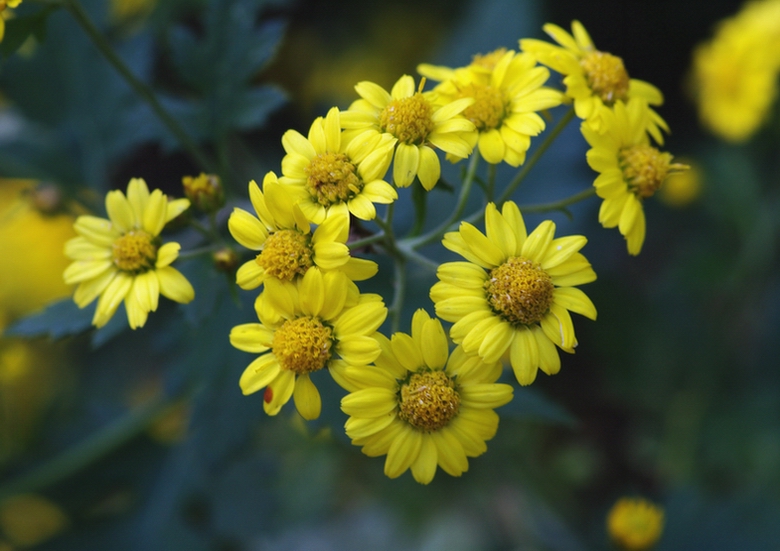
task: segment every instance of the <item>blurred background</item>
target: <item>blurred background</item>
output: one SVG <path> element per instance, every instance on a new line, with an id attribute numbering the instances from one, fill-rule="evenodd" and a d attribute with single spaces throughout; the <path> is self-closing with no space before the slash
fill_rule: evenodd
<path id="1" fill-rule="evenodd" d="M 604 521 L 611 506 L 622 496 L 642 496 L 665 508 L 665 529 L 656 550 L 772 550 L 780 547 L 780 367 L 773 351 L 780 326 L 778 242 L 780 219 L 780 117 L 773 103 L 753 133 L 738 141 L 709 131 L 698 115 L 692 67 L 695 47 L 715 37 L 718 22 L 741 11 L 741 2 L 510 0 L 400 1 L 384 3 L 263 0 L 82 0 L 85 11 L 135 75 L 157 93 L 163 105 L 218 162 L 229 200 L 219 219 L 247 200 L 247 181 L 281 169 L 281 134 L 290 127 L 303 132 L 331 106 L 347 107 L 356 97 L 353 84 L 368 79 L 387 88 L 422 62 L 458 66 L 501 46 L 516 50 L 519 37 L 543 38 L 542 24 L 582 21 L 599 49 L 622 57 L 631 76 L 656 84 L 666 97 L 659 111 L 672 129 L 663 148 L 693 167 L 645 204 L 649 230 L 642 254 L 629 258 L 617 229 L 605 230 L 597 223 L 598 199 L 592 198 L 563 213 L 527 216 L 531 228 L 548 216 L 558 224 L 558 235 L 580 233 L 589 237 L 584 251 L 599 277 L 584 289 L 599 309 L 598 322 L 575 318 L 579 346 L 555 377 L 542 376 L 501 410 L 499 433 L 459 480 L 440 472 L 429 486 L 417 485 L 408 473 L 394 481 L 383 477 L 383 458 L 367 458 L 344 437 L 339 388 L 323 376 L 323 418 L 307 424 L 290 407 L 269 419 L 258 395 L 242 397 L 237 380 L 251 358 L 228 344 L 229 328 L 253 320 L 254 293 L 237 290 L 208 257 L 181 265 L 198 294 L 191 305 L 162 304 L 143 329 L 130 332 L 121 310 L 106 328 L 90 330 L 91 308 L 78 312 L 60 275 L 68 262 L 61 252 L 77 214 L 103 213 L 103 195 L 138 176 L 172 196 L 181 196 L 181 178 L 202 170 L 105 59 L 66 9 L 26 0 L 7 19 L 0 72 L 0 551 L 112 549 L 243 551 L 322 550 L 600 550 L 612 548 Z M 586 143 L 573 121 L 514 196 L 520 205 L 559 200 L 589 187 L 596 175 L 585 162 Z M 427 294 L 434 275 L 420 272 L 406 308 L 434 310 Z M 389 295 L 391 263 L 376 253 L 381 273 L 360 289 Z M 444 213 L 455 198 L 437 185 L 431 216 Z M 437 259 L 455 259 L 438 245 L 425 251 Z M 197 242 L 186 229 L 175 237 L 186 248 Z M 457 182 L 460 166 L 444 168 L 447 181 Z M 500 166 L 497 181 L 509 181 L 514 171 Z"/>

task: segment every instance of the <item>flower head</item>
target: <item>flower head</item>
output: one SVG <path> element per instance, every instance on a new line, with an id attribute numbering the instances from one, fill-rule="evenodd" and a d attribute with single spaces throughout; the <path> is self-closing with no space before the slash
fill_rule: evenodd
<path id="1" fill-rule="evenodd" d="M 387 309 L 377 295 L 361 295 L 354 306 L 346 306 L 349 290 L 346 276 L 338 271 L 324 273 L 315 268 L 310 270 L 294 285 L 285 285 L 276 280 L 266 280 L 266 299 L 277 316 L 266 316 L 263 311 L 258 311 L 260 323 L 250 323 L 237 326 L 231 330 L 230 341 L 233 346 L 243 351 L 262 354 L 246 368 L 239 382 L 242 391 L 246 396 L 264 388 L 264 410 L 270 415 L 276 415 L 292 396 L 300 416 L 308 420 L 319 418 L 322 398 L 310 378 L 313 373 L 325 369 L 336 372 L 348 365 L 365 366 L 375 360 L 381 350 L 373 335 L 386 318 Z"/>
<path id="2" fill-rule="evenodd" d="M 156 311 L 160 294 L 179 303 L 189 303 L 194 297 L 194 289 L 181 273 L 170 265 L 178 256 L 180 245 L 174 242 L 162 243 L 159 236 L 164 226 L 189 206 L 189 201 L 185 199 L 168 202 L 167 198 L 158 188 L 150 193 L 144 180 L 136 178 L 129 182 L 126 195 L 120 190 L 110 191 L 106 197 L 107 219 L 91 216 L 80 216 L 73 225 L 78 236 L 65 243 L 65 255 L 74 261 L 63 271 L 66 284 L 78 284 L 73 299 L 81 309 L 99 297 L 93 320 L 94 326 L 101 327 L 108 322 L 120 304 L 124 301 L 130 327 L 134 329 L 144 325 L 150 311 Z"/>
<path id="3" fill-rule="evenodd" d="M 285 186 L 308 220 L 317 224 L 334 215 L 348 218 L 349 213 L 362 220 L 372 220 L 376 215 L 374 203 L 391 203 L 398 197 L 394 188 L 382 179 L 386 173 L 392 159 L 394 142 L 390 137 L 374 133 L 365 133 L 348 141 L 342 137 L 340 114 L 338 108 L 332 108 L 325 118 L 319 117 L 312 124 L 307 138 L 293 130 L 289 130 L 282 136 L 282 144 L 287 154 L 282 161 L 282 176 L 278 181 Z"/>
<path id="4" fill-rule="evenodd" d="M 638 100 L 626 105 L 618 101 L 611 111 L 604 113 L 604 133 L 599 133 L 584 122 L 581 128 L 583 135 L 592 148 L 587 152 L 588 163 L 599 175 L 594 182 L 597 194 L 603 199 L 599 214 L 599 221 L 606 228 L 618 227 L 620 232 L 626 239 L 629 254 L 636 255 L 640 252 L 645 238 L 646 226 L 642 202 L 653 195 L 662 185 L 669 174 L 688 169 L 685 165 L 672 163 L 672 154 L 660 151 L 651 145 L 645 130 L 647 112 Z"/>
<path id="5" fill-rule="evenodd" d="M 593 281 L 597 278 L 586 258 L 578 252 L 588 241 L 582 235 L 554 238 L 555 224 L 546 220 L 528 235 L 521 213 L 514 202 L 504 203 L 501 214 L 493 203 L 488 204 L 485 214 L 487 236 L 468 223 L 462 222 L 459 231 L 445 234 L 443 242 L 445 247 L 463 256 L 468 261 L 441 264 L 438 271 L 439 282 L 432 287 L 430 295 L 435 304 L 437 316 L 453 323 L 449 336 L 469 354 L 477 354 L 487 363 L 498 361 L 508 350 L 511 365 L 519 384 L 528 385 L 534 381 L 539 368 L 551 376 L 560 370 L 560 359 L 554 346 L 572 354 L 577 343 L 569 311 L 596 319 L 596 309 L 588 297 L 575 286 Z"/>
<path id="6" fill-rule="evenodd" d="M 545 122 L 536 112 L 560 105 L 562 97 L 560 92 L 543 86 L 550 76 L 546 68 L 537 66 L 534 56 L 501 49 L 484 56 L 478 56 L 469 66 L 456 69 L 421 64 L 417 70 L 425 76 L 442 82 L 434 90 L 442 104 L 450 104 L 466 97 L 474 101 L 461 114 L 475 125 L 477 134 L 466 134 L 471 146 L 478 146 L 481 156 L 490 163 L 497 164 L 503 161 L 515 167 L 524 163 L 531 137 L 539 134 L 545 127 Z M 466 157 L 458 153 L 451 153 L 447 156 L 452 160 Z"/>
<path id="7" fill-rule="evenodd" d="M 581 22 L 574 20 L 572 24 L 572 34 L 553 24 L 547 24 L 542 27 L 560 46 L 536 39 L 520 39 L 520 49 L 536 56 L 540 62 L 565 76 L 563 83 L 567 86 L 566 95 L 574 101 L 574 108 L 578 117 L 585 120 L 597 131 L 603 131 L 603 113 L 619 101 L 628 103 L 636 97 L 644 100 L 643 106 L 650 114 L 646 119 L 647 129 L 658 143 L 663 143 L 662 129 L 668 132 L 666 122 L 650 107 L 663 104 L 663 96 L 655 86 L 640 80 L 630 78 L 621 57 L 597 49 Z"/>
<path id="8" fill-rule="evenodd" d="M 373 276 L 377 270 L 376 262 L 351 257 L 346 242 L 348 235 L 348 219 L 344 217 L 328 217 L 312 232 L 310 223 L 283 185 L 279 184 L 274 172 L 269 172 L 263 180 L 263 191 L 253 180 L 249 184 L 249 194 L 256 216 L 240 208 L 235 208 L 228 221 L 228 227 L 232 235 L 241 245 L 258 252 L 255 258 L 242 265 L 237 274 L 237 283 L 243 289 L 256 289 L 268 278 L 290 282 L 303 276 L 312 267 L 316 266 L 325 271 L 337 269 L 342 271 L 353 281 L 365 280 Z"/>
<path id="9" fill-rule="evenodd" d="M 664 513 L 662 508 L 642 498 L 620 498 L 608 513 L 607 522 L 607 527 L 610 537 L 619 548 L 628 551 L 645 551 L 653 547 L 658 541 L 663 531 Z"/>
<path id="10" fill-rule="evenodd" d="M 487 451 L 485 441 L 494 437 L 499 419 L 493 409 L 509 402 L 512 397 L 512 386 L 495 383 L 501 373 L 500 362 L 485 363 L 476 356 L 467 356 L 459 346 L 450 356 L 448 349 L 448 340 L 438 319 L 431 319 L 424 310 L 418 310 L 413 317 L 411 335 L 396 332 L 390 340 L 380 334 L 378 338 L 382 350 L 373 367 L 363 369 L 347 368 L 341 374 L 341 384 L 352 392 L 342 400 L 342 410 L 350 416 L 345 426 L 347 433 L 367 456 L 387 455 L 384 471 L 389 478 L 396 478 L 410 468 L 416 481 L 427 484 L 433 479 L 438 465 L 451 476 L 459 476 L 468 469 L 468 457 L 475 457 Z"/>
<path id="11" fill-rule="evenodd" d="M 354 86 L 361 98 L 353 103 L 348 111 L 341 114 L 342 125 L 349 130 L 347 136 L 353 136 L 368 129 L 376 133 L 386 134 L 395 144 L 395 151 L 393 169 L 393 181 L 398 188 L 410 186 L 416 175 L 426 190 L 432 189 L 439 179 L 441 172 L 440 162 L 433 148 L 438 148 L 457 157 L 467 157 L 473 149 L 463 137 L 474 132 L 474 124 L 462 117 L 461 112 L 473 102 L 466 98 L 439 106 L 434 104 L 432 94 L 421 91 L 425 79 L 416 90 L 412 76 L 404 75 L 395 84 L 390 93 L 378 85 L 365 80 Z"/>

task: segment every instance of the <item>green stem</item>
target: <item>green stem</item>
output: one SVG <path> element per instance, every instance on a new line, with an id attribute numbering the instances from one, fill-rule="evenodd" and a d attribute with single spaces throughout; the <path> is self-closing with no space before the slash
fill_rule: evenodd
<path id="1" fill-rule="evenodd" d="M 522 213 L 542 213 L 560 210 L 566 210 L 566 207 L 573 204 L 590 197 L 596 194 L 596 187 L 590 187 L 565 199 L 554 202 L 533 205 L 521 206 L 519 207 Z"/>
<path id="2" fill-rule="evenodd" d="M 384 240 L 385 236 L 384 230 L 370 236 L 353 241 L 348 243 L 348 246 L 351 251 L 356 250 L 361 248 Z"/>
<path id="3" fill-rule="evenodd" d="M 461 191 L 455 208 L 452 214 L 447 220 L 431 231 L 418 237 L 402 240 L 401 243 L 406 248 L 414 249 L 440 239 L 449 228 L 460 219 L 465 208 L 474 180 L 480 156 L 477 149 L 472 154 L 466 175 L 462 184 Z"/>
<path id="4" fill-rule="evenodd" d="M 488 164 L 488 177 L 485 190 L 486 194 L 486 200 L 491 203 L 494 199 L 496 173 L 497 165 L 493 164 Z"/>
<path id="5" fill-rule="evenodd" d="M 391 332 L 394 333 L 400 330 L 400 320 L 403 308 L 407 281 L 406 266 L 406 262 L 404 258 L 396 258 L 394 264 L 394 288 L 393 304 L 388 309 L 388 313 L 391 317 Z"/>
<path id="6" fill-rule="evenodd" d="M 64 0 L 63 4 L 111 65 L 115 68 L 131 87 L 152 109 L 154 113 L 190 154 L 205 172 L 216 173 L 215 164 L 160 103 L 151 89 L 134 75 L 123 61 L 115 52 L 109 42 L 91 20 L 78 0 Z"/>
<path id="7" fill-rule="evenodd" d="M 144 431 L 154 419 L 158 417 L 166 408 L 175 403 L 176 399 L 165 399 L 161 398 L 130 413 L 86 438 L 85 440 L 36 468 L 4 484 L 0 489 L 0 501 L 16 494 L 35 492 L 61 481 L 84 469 L 94 462 L 120 447 Z"/>
<path id="8" fill-rule="evenodd" d="M 495 203 L 499 206 L 509 199 L 522 182 L 526 176 L 557 137 L 568 124 L 574 116 L 574 109 L 570 108 L 544 140 L 537 148 L 532 155 L 526 162 L 523 167 L 509 184 Z"/>
<path id="9" fill-rule="evenodd" d="M 220 244 L 214 244 L 214 245 L 198 248 L 183 252 L 178 255 L 177 260 L 185 260 L 193 258 L 217 251 L 220 247 Z"/>

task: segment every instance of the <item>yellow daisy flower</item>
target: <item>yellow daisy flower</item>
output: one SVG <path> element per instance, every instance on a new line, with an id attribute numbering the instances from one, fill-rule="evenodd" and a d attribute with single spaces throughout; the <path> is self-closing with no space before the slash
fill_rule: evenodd
<path id="1" fill-rule="evenodd" d="M 422 64 L 417 71 L 429 78 L 442 81 L 434 90 L 442 103 L 447 104 L 462 98 L 472 98 L 474 103 L 462 111 L 463 116 L 475 124 L 478 134 L 466 134 L 472 147 L 477 146 L 482 157 L 489 163 L 497 164 L 503 161 L 514 167 L 524 164 L 531 136 L 535 136 L 545 129 L 545 122 L 536 112 L 560 105 L 563 96 L 560 92 L 543 86 L 549 77 L 548 68 L 537 66 L 534 56 L 502 49 L 478 58 L 468 67 L 453 69 Z M 466 156 L 450 153 L 447 159 L 456 160 Z"/>
<path id="2" fill-rule="evenodd" d="M 312 232 L 310 224 L 297 204 L 293 203 L 285 187 L 278 183 L 276 175 L 270 171 L 263 180 L 263 192 L 254 180 L 249 183 L 249 194 L 256 216 L 240 208 L 235 208 L 228 221 L 228 227 L 235 240 L 249 249 L 259 252 L 256 257 L 241 266 L 235 276 L 240 287 L 248 290 L 258 288 L 269 276 L 286 282 L 302 276 L 314 265 L 324 270 L 342 270 L 352 281 L 361 281 L 376 275 L 377 267 L 375 262 L 351 257 L 346 242 L 348 238 L 348 219 L 344 217 L 329 217 Z"/>
<path id="3" fill-rule="evenodd" d="M 746 141 L 769 117 L 770 109 L 778 95 L 777 77 L 780 66 L 780 1 L 774 1 L 751 2 L 736 16 L 721 22 L 712 41 L 697 46 L 693 55 L 692 86 L 702 124 L 718 136 L 732 142 Z"/>
<path id="4" fill-rule="evenodd" d="M 572 34 L 553 24 L 545 24 L 542 29 L 555 40 L 560 46 L 536 39 L 520 39 L 520 49 L 535 55 L 540 62 L 565 76 L 563 83 L 567 86 L 566 95 L 573 99 L 575 111 L 578 117 L 587 121 L 597 131 L 603 131 L 603 112 L 620 100 L 627 103 L 636 98 L 642 98 L 649 113 L 647 130 L 660 145 L 664 142 L 661 130 L 669 131 L 667 124 L 649 105 L 658 106 L 663 103 L 663 95 L 655 86 L 644 81 L 630 78 L 620 57 L 596 49 L 588 33 L 580 22 L 575 20 L 572 24 Z"/>
<path id="5" fill-rule="evenodd" d="M 162 244 L 159 235 L 166 223 L 188 208 L 189 201 L 184 199 L 168 202 L 167 198 L 158 188 L 150 193 L 144 179 L 130 179 L 126 195 L 120 190 L 108 192 L 105 203 L 109 219 L 86 215 L 77 218 L 74 228 L 78 236 L 65 243 L 65 255 L 74 261 L 63 271 L 66 284 L 78 284 L 73 299 L 79 307 L 83 308 L 99 297 L 93 320 L 94 326 L 101 327 L 109 321 L 120 304 L 124 301 L 130 327 L 134 329 L 145 324 L 149 312 L 157 310 L 159 294 L 180 303 L 189 303 L 194 297 L 194 289 L 181 273 L 170 265 L 178 256 L 180 245 L 174 242 Z"/>
<path id="6" fill-rule="evenodd" d="M 243 394 L 248 395 L 265 388 L 264 407 L 267 414 L 275 416 L 292 396 L 296 407 L 302 417 L 308 420 L 319 418 L 321 407 L 321 398 L 309 375 L 324 368 L 336 373 L 347 365 L 365 366 L 374 361 L 381 351 L 374 335 L 386 318 L 387 309 L 378 295 L 361 295 L 355 306 L 345 306 L 348 293 L 348 280 L 343 273 L 336 271 L 324 273 L 313 267 L 294 285 L 285 285 L 273 278 L 265 281 L 267 299 L 273 310 L 280 313 L 280 317 L 260 317 L 260 323 L 250 323 L 237 326 L 231 330 L 230 341 L 233 346 L 243 351 L 262 354 L 244 370 L 239 382 Z"/>
<path id="7" fill-rule="evenodd" d="M 413 77 L 404 74 L 395 84 L 390 93 L 375 83 L 364 81 L 354 87 L 362 99 L 353 102 L 348 111 L 341 113 L 341 124 L 347 131 L 347 139 L 366 130 L 387 135 L 396 144 L 393 167 L 393 181 L 397 187 L 409 187 L 417 175 L 425 190 L 431 190 L 439 180 L 441 172 L 440 162 L 433 148 L 438 148 L 450 154 L 463 158 L 471 154 L 472 147 L 463 136 L 476 130 L 474 124 L 459 115 L 474 101 L 466 97 L 440 106 L 434 105 L 431 92 L 422 93 L 424 78 L 416 91 Z"/>
<path id="8" fill-rule="evenodd" d="M 330 110 L 325 118 L 319 117 L 312 124 L 307 138 L 294 130 L 289 130 L 281 137 L 286 154 L 282 161 L 282 176 L 278 181 L 286 186 L 308 220 L 319 225 L 327 218 L 334 215 L 348 217 L 349 213 L 362 220 L 370 220 L 376 217 L 375 203 L 389 204 L 397 199 L 397 193 L 393 187 L 382 179 L 388 170 L 393 154 L 394 140 L 388 136 L 374 133 L 362 135 L 347 141 L 342 136 L 339 110 L 335 107 Z"/>
<path id="9" fill-rule="evenodd" d="M 342 410 L 350 416 L 344 427 L 355 445 L 362 446 L 362 452 L 371 457 L 386 455 L 384 471 L 389 478 L 396 478 L 410 468 L 417 483 L 428 484 L 433 479 L 438 465 L 451 476 L 459 476 L 468 469 L 468 457 L 477 457 L 487 450 L 485 442 L 495 435 L 499 419 L 494 409 L 511 401 L 513 392 L 510 385 L 495 383 L 502 371 L 501 364 L 496 361 L 485 363 L 475 356 L 467 356 L 459 346 L 449 355 L 447 338 L 438 319 L 432 319 L 421 309 L 414 314 L 411 335 L 396 332 L 389 341 L 385 336 L 378 336 L 382 351 L 375 363 L 377 367 L 364 369 L 347 368 L 344 374 L 350 394 L 342 399 Z"/>
<path id="10" fill-rule="evenodd" d="M 646 551 L 652 548 L 658 541 L 662 535 L 664 522 L 664 513 L 662 508 L 642 498 L 620 498 L 607 514 L 607 529 L 610 537 L 617 547 L 626 551 Z"/>
<path id="11" fill-rule="evenodd" d="M 578 252 L 588 240 L 583 236 L 554 237 L 555 225 L 552 221 L 544 221 L 528 236 L 521 213 L 514 202 L 505 202 L 500 214 L 493 202 L 487 205 L 485 215 L 487 236 L 468 223 L 462 222 L 459 231 L 445 234 L 442 245 L 464 257 L 468 262 L 442 263 L 437 274 L 440 280 L 431 288 L 430 295 L 435 304 L 437 317 L 454 323 L 449 334 L 454 342 L 462 345 L 467 354 L 477 354 L 487 363 L 496 362 L 508 351 L 511 365 L 520 385 L 529 385 L 535 380 L 538 367 L 550 376 L 560 370 L 560 359 L 554 345 L 571 354 L 577 344 L 569 310 L 595 320 L 597 313 L 590 299 L 575 286 L 594 281 L 596 276 L 587 260 Z"/>
<path id="12" fill-rule="evenodd" d="M 651 146 L 645 129 L 647 112 L 640 101 L 636 100 L 627 105 L 617 101 L 612 110 L 604 113 L 604 133 L 599 133 L 583 122 L 581 130 L 591 148 L 587 153 L 588 163 L 599 175 L 594 182 L 597 194 L 603 199 L 599 214 L 599 222 L 606 228 L 618 227 L 620 232 L 626 238 L 629 255 L 638 255 L 645 239 L 646 225 L 642 202 L 646 198 L 651 197 L 661 186 L 669 174 L 687 169 L 685 165 L 672 163 L 672 156 Z"/>

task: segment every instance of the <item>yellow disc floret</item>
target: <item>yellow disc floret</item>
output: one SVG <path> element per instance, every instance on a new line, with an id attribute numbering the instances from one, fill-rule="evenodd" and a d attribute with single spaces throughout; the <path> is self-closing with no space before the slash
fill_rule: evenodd
<path id="1" fill-rule="evenodd" d="M 280 328 L 275 331 L 272 346 L 272 350 L 282 369 L 294 372 L 298 374 L 305 374 L 320 370 L 326 366 L 332 355 L 331 349 L 333 345 L 332 329 L 322 324 L 319 319 L 311 317 L 301 317 L 296 319 L 285 321 Z"/>
<path id="2" fill-rule="evenodd" d="M 281 280 L 290 281 L 297 275 L 304 275 L 314 263 L 312 259 L 313 253 L 308 236 L 297 230 L 289 229 L 275 232 L 270 235 L 265 242 L 262 252 L 256 258 L 256 263 L 264 269 L 267 275 Z"/>
<path id="3" fill-rule="evenodd" d="M 606 105 L 611 106 L 617 101 L 626 101 L 628 97 L 629 83 L 629 76 L 621 58 L 605 52 L 595 51 L 588 54 L 581 59 L 580 64 L 584 70 L 589 87 Z"/>
<path id="4" fill-rule="evenodd" d="M 488 85 L 470 84 L 460 89 L 460 97 L 470 97 L 475 99 L 474 103 L 463 111 L 463 116 L 472 122 L 476 127 L 477 131 L 489 130 L 499 127 L 506 114 L 506 101 L 503 94 L 500 89 Z"/>
<path id="5" fill-rule="evenodd" d="M 670 153 L 663 153 L 651 146 L 642 144 L 622 148 L 619 152 L 619 164 L 623 172 L 624 178 L 628 183 L 632 191 L 638 196 L 644 198 L 650 197 L 659 189 L 669 173 L 670 168 L 674 169 L 682 165 L 670 165 L 672 157 Z"/>
<path id="6" fill-rule="evenodd" d="M 645 551 L 653 547 L 659 539 L 663 531 L 664 517 L 663 509 L 644 499 L 638 498 L 621 498 L 611 509 L 607 518 L 607 526 L 611 539 L 622 549 L 629 551 Z"/>
<path id="7" fill-rule="evenodd" d="M 114 240 L 112 248 L 114 264 L 122 271 L 134 273 L 144 272 L 155 267 L 158 247 L 155 239 L 149 234 L 141 230 L 133 230 Z"/>
<path id="8" fill-rule="evenodd" d="M 419 373 L 413 373 L 407 382 L 402 385 L 400 391 L 400 405 L 399 418 L 408 423 L 416 429 L 424 431 L 436 431 L 446 426 L 458 413 L 460 406 L 460 396 L 455 387 L 454 381 L 443 371 L 431 371 Z"/>
<path id="9" fill-rule="evenodd" d="M 320 204 L 326 207 L 336 203 L 345 202 L 357 195 L 362 190 L 363 184 L 356 172 L 356 165 L 350 161 L 348 156 L 342 153 L 321 153 L 314 157 L 305 171 L 308 177 L 308 190 L 311 196 Z"/>
<path id="10" fill-rule="evenodd" d="M 432 119 L 433 108 L 421 93 L 417 92 L 412 96 L 391 101 L 381 112 L 379 116 L 380 128 L 396 137 L 400 142 L 408 144 L 421 145 L 429 134 L 434 130 L 435 124 Z"/>
<path id="11" fill-rule="evenodd" d="M 543 317 L 553 302 L 554 286 L 552 279 L 541 267 L 538 263 L 522 257 L 511 257 L 506 262 L 490 271 L 489 277 L 485 282 L 484 286 L 488 302 L 495 312 L 514 325 L 529 325 L 539 322 Z"/>

